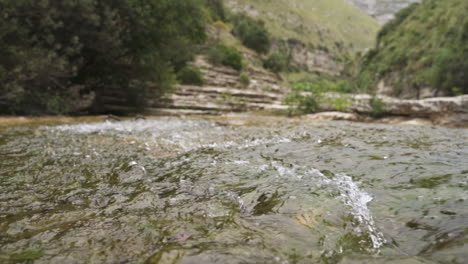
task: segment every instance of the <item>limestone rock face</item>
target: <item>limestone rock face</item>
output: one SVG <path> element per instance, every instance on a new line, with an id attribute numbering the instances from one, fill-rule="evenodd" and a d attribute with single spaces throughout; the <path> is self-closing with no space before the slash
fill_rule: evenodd
<path id="1" fill-rule="evenodd" d="M 468 95 L 454 97 L 440 97 L 417 100 L 407 100 L 384 96 L 378 96 L 386 115 L 391 116 L 398 116 L 424 118 L 431 120 L 433 124 L 442 125 L 462 126 L 464 127 L 468 126 Z M 349 95 L 345 95 L 333 93 L 324 94 L 320 104 L 320 108 L 326 111 L 331 111 L 335 110 L 332 102 L 339 98 L 347 100 L 349 104 L 347 111 L 367 115 L 373 114 L 373 108 L 371 104 L 372 96 L 367 94 Z"/>
<path id="2" fill-rule="evenodd" d="M 303 43 L 298 42 L 296 43 L 292 42 L 288 42 L 288 47 L 286 47 L 290 50 L 292 57 L 292 64 L 296 66 L 301 68 L 305 68 L 309 71 L 317 72 L 321 72 L 336 76 L 342 72 L 344 68 L 343 64 L 338 62 L 338 60 L 325 51 L 315 49 L 315 50 L 307 48 Z"/>
<path id="3" fill-rule="evenodd" d="M 420 100 L 402 100 L 394 98 L 386 97 L 382 97 L 382 100 L 385 105 L 386 109 L 390 114 L 399 115 L 422 116 L 431 116 L 450 113 L 461 113 L 468 114 L 468 97 L 466 94 L 465 96 L 453 97 L 445 97 L 431 98 Z"/>
<path id="4" fill-rule="evenodd" d="M 192 64 L 200 69 L 204 76 L 205 83 L 203 86 L 183 85 L 178 85 L 173 93 L 166 95 L 161 102 L 155 102 L 152 106 L 154 112 L 169 112 L 179 109 L 197 111 L 193 113 L 214 112 L 241 111 L 266 110 L 284 110 L 288 107 L 282 103 L 287 92 L 286 88 L 282 86 L 282 81 L 278 76 L 259 67 L 254 66 L 251 62 L 243 73 L 249 77 L 250 81 L 248 85 L 243 84 L 239 72 L 228 67 L 222 66 L 216 66 L 209 63 L 204 56 L 198 56 Z M 244 57 L 253 56 L 244 53 Z"/>
<path id="5" fill-rule="evenodd" d="M 384 24 L 393 18 L 397 12 L 413 3 L 420 2 L 423 0 L 347 0 L 363 11 L 377 19 L 379 23 Z"/>
<path id="6" fill-rule="evenodd" d="M 385 78 L 381 79 L 377 85 L 377 94 L 382 96 L 397 97 L 401 99 L 423 99 L 435 97 L 442 97 L 448 95 L 446 91 L 435 89 L 429 86 L 417 87 L 410 86 L 410 82 L 408 77 L 400 73 L 394 72 L 388 74 Z M 394 88 L 398 85 L 398 89 Z"/>

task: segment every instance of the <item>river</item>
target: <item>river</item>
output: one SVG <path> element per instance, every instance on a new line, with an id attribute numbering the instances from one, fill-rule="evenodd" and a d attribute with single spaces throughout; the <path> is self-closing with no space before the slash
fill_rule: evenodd
<path id="1" fill-rule="evenodd" d="M 467 263 L 468 253 L 468 129 L 371 124 L 340 121 L 310 121 L 280 117 L 235 115 L 225 117 L 187 118 L 161 117 L 117 122 L 101 121 L 48 121 L 0 125 L 0 263 Z"/>

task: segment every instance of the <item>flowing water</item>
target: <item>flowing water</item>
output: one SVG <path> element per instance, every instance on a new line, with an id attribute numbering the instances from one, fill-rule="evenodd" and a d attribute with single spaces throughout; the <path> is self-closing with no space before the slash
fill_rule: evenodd
<path id="1" fill-rule="evenodd" d="M 234 116 L 201 119 L 155 118 L 150 120 L 113 122 L 106 121 L 59 123 L 55 122 L 0 125 L 0 263 L 467 263 L 468 256 L 468 130 L 437 127 L 418 127 L 340 122 L 319 122 L 276 117 Z"/>

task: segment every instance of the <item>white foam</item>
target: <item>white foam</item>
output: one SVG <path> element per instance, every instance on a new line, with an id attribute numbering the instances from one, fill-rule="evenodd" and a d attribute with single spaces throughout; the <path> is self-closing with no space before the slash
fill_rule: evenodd
<path id="1" fill-rule="evenodd" d="M 202 120 L 189 120 L 175 119 L 167 118 L 169 119 L 113 122 L 108 121 L 97 123 L 69 125 L 65 125 L 46 128 L 54 131 L 82 134 L 115 135 L 122 137 L 127 137 L 131 138 L 130 144 L 134 145 L 140 143 L 144 149 L 150 150 L 157 146 L 157 149 L 166 150 L 172 152 L 185 152 L 204 148 L 223 149 L 235 148 L 236 149 L 244 149 L 262 145 L 292 142 L 289 138 L 276 135 L 251 139 L 244 139 L 235 129 L 222 127 L 218 126 L 213 122 Z"/>
<path id="2" fill-rule="evenodd" d="M 367 228 L 368 233 L 372 241 L 374 249 L 378 249 L 385 243 L 385 239 L 382 233 L 377 230 L 375 222 L 367 204 L 373 200 L 373 199 L 367 192 L 360 190 L 356 182 L 354 182 L 350 176 L 343 174 L 335 174 L 335 177 L 330 181 L 334 182 L 340 191 L 340 196 L 343 201 L 352 209 L 354 217 Z M 358 230 L 356 231 L 360 232 L 363 230 Z"/>
<path id="3" fill-rule="evenodd" d="M 377 228 L 371 212 L 367 206 L 373 199 L 371 195 L 359 188 L 358 184 L 354 182 L 350 176 L 343 174 L 335 174 L 333 178 L 331 179 L 326 176 L 317 169 L 294 165 L 290 167 L 286 167 L 275 161 L 271 163 L 271 167 L 277 171 L 280 177 L 293 177 L 301 179 L 305 176 L 319 176 L 325 184 L 336 186 L 340 194 L 340 198 L 345 204 L 351 208 L 351 212 L 353 215 L 366 230 L 362 230 L 358 227 L 355 231 L 359 233 L 368 231 L 367 232 L 372 242 L 373 249 L 377 249 L 383 246 L 386 241 L 382 233 Z M 265 169 L 265 167 L 261 165 L 260 169 Z"/>

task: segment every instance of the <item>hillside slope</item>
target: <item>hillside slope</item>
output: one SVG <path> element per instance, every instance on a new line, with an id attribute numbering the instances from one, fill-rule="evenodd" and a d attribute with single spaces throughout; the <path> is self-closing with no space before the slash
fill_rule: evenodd
<path id="1" fill-rule="evenodd" d="M 356 6 L 368 14 L 375 18 L 382 24 L 384 24 L 391 20 L 397 12 L 413 3 L 417 2 L 421 2 L 421 0 L 346 0 L 348 1 Z"/>
<path id="2" fill-rule="evenodd" d="M 320 47 L 328 49 L 332 53 L 341 55 L 346 53 L 358 51 L 371 47 L 374 42 L 374 37 L 379 28 L 375 20 L 348 3 L 344 0 L 278 0 L 274 1 L 264 0 L 227 0 L 225 4 L 235 11 L 242 11 L 254 17 L 258 17 L 266 22 L 268 28 L 275 37 L 282 39 L 296 39 L 318 48 Z"/>
<path id="3" fill-rule="evenodd" d="M 378 36 L 378 42 L 376 48 L 368 53 L 364 61 L 360 76 L 361 80 L 368 78 L 370 88 L 378 89 L 378 93 L 405 98 L 417 98 L 468 93 L 468 39 L 468 17 L 466 13 L 468 9 L 468 0 L 426 0 L 419 4 L 414 4 L 398 13 L 395 19 L 383 27 Z"/>
<path id="4" fill-rule="evenodd" d="M 327 73 L 333 75 L 339 75 L 343 68 L 341 61 L 345 57 L 374 46 L 375 36 L 379 28 L 377 21 L 344 0 L 278 0 L 274 1 L 264 0 L 226 0 L 226 6 L 236 13 L 245 13 L 249 16 L 263 20 L 276 41 L 276 50 L 284 48 L 284 43 L 291 53 L 294 65 L 302 69 Z"/>

